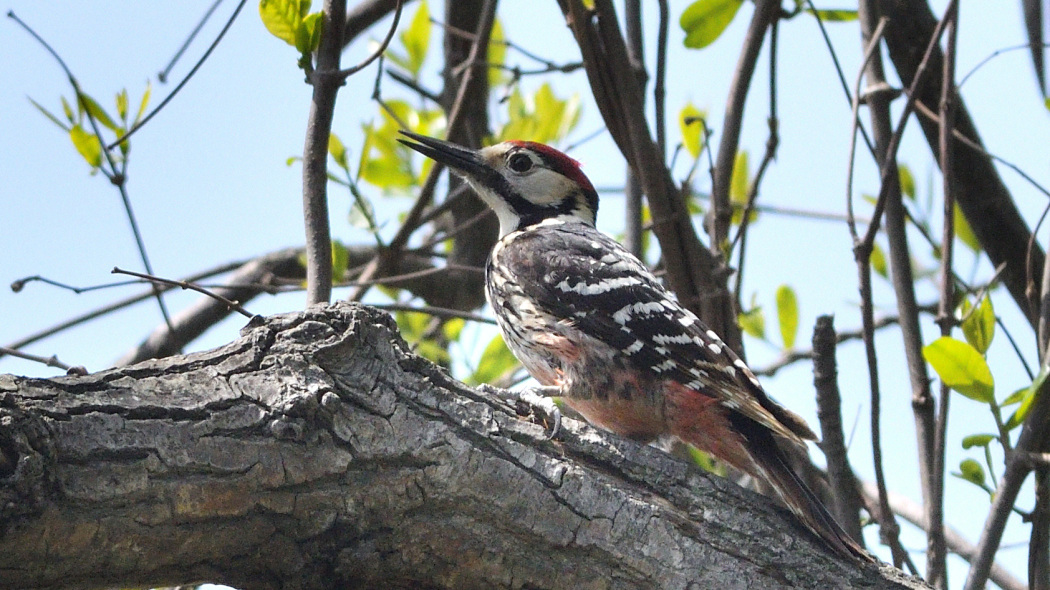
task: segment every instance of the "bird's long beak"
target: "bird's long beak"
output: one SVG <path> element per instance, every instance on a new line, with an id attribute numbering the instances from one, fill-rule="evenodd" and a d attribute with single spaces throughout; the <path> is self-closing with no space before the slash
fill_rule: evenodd
<path id="1" fill-rule="evenodd" d="M 458 145 L 453 143 L 402 130 L 399 132 L 409 139 L 399 138 L 399 142 L 463 175 L 476 178 L 483 176 L 488 167 L 481 159 L 476 151 Z"/>

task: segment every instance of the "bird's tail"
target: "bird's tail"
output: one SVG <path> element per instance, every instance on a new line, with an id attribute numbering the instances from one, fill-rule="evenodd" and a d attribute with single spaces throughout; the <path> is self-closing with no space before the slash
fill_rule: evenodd
<path id="1" fill-rule="evenodd" d="M 839 554 L 869 562 L 874 561 L 873 557 L 845 532 L 816 495 L 803 481 L 789 463 L 785 452 L 769 432 L 768 444 L 752 445 L 752 458 L 789 509 L 814 533 Z"/>

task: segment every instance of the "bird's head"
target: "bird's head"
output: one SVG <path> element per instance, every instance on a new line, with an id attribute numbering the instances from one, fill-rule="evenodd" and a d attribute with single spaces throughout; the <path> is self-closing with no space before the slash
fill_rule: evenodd
<path id="1" fill-rule="evenodd" d="M 580 221 L 593 227 L 598 207 L 598 196 L 593 186 L 581 170 L 578 162 L 557 150 L 546 145 L 527 141 L 509 141 L 477 150 L 470 149 L 448 142 L 402 130 L 407 139 L 398 139 L 401 143 L 442 164 L 467 180 L 481 198 L 498 216 L 501 236 L 551 218 Z"/>

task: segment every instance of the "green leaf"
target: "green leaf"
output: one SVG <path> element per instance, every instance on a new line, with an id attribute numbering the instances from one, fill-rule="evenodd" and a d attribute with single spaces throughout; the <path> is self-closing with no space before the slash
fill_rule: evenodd
<path id="1" fill-rule="evenodd" d="M 444 335 L 447 340 L 451 342 L 454 342 L 459 340 L 461 333 L 466 323 L 464 319 L 460 318 L 453 318 L 444 322 L 442 329 Z"/>
<path id="2" fill-rule="evenodd" d="M 806 9 L 806 12 L 812 14 L 824 22 L 846 22 L 858 20 L 858 10 L 834 9 L 817 9 L 819 10 Z"/>
<path id="3" fill-rule="evenodd" d="M 536 141 L 542 143 L 555 143 L 566 136 L 577 125 L 580 114 L 580 101 L 578 95 L 573 95 L 567 99 L 559 99 L 554 93 L 549 83 L 545 83 L 530 96 L 524 96 L 517 87 L 504 102 L 507 106 L 507 122 L 496 135 L 496 140 L 503 141 L 513 139 Z"/>
<path id="4" fill-rule="evenodd" d="M 309 10 L 311 0 L 260 0 L 259 8 L 262 21 L 267 30 L 273 35 L 291 45 L 296 47 L 297 32 L 300 28 L 304 18 Z"/>
<path id="5" fill-rule="evenodd" d="M 885 255 L 878 243 L 874 243 L 870 258 L 871 265 L 873 269 L 877 273 L 884 278 L 888 278 L 888 267 Z"/>
<path id="6" fill-rule="evenodd" d="M 148 81 L 140 103 L 139 108 L 133 123 L 136 124 L 140 121 L 145 113 L 151 96 L 151 85 Z"/>
<path id="7" fill-rule="evenodd" d="M 746 151 L 741 151 L 736 156 L 730 186 L 730 197 L 732 202 L 740 204 L 746 204 L 749 190 L 749 166 L 748 155 Z"/>
<path id="8" fill-rule="evenodd" d="M 536 141 L 547 143 L 557 142 L 565 137 L 577 123 L 579 116 L 579 97 L 575 94 L 564 100 L 557 97 L 549 83 L 544 83 L 536 92 L 533 98 L 535 106 L 535 114 L 538 120 L 537 135 L 541 138 Z"/>
<path id="9" fill-rule="evenodd" d="M 967 397 L 986 403 L 994 401 L 994 382 L 988 366 L 982 355 L 970 344 L 947 336 L 943 336 L 923 348 L 923 355 L 938 374 L 944 384 Z"/>
<path id="10" fill-rule="evenodd" d="M 720 462 L 710 454 L 699 449 L 691 445 L 686 445 L 687 450 L 689 455 L 695 464 L 707 472 L 713 473 L 725 477 L 727 473 L 727 469 L 725 464 Z"/>
<path id="11" fill-rule="evenodd" d="M 898 167 L 901 191 L 904 195 L 913 200 L 915 199 L 916 191 L 916 187 L 914 177 L 911 172 L 909 167 L 901 163 Z"/>
<path id="12" fill-rule="evenodd" d="M 340 281 L 345 276 L 349 262 L 349 251 L 343 244 L 336 240 L 332 240 L 332 276 L 335 281 Z"/>
<path id="13" fill-rule="evenodd" d="M 64 131 L 69 132 L 70 128 L 55 115 L 50 112 L 41 105 L 31 98 L 28 98 L 32 105 L 39 110 L 42 114 L 59 127 L 63 129 Z"/>
<path id="14" fill-rule="evenodd" d="M 372 203 L 366 197 L 359 200 L 355 200 L 351 208 L 347 219 L 353 228 L 373 230 L 373 220 L 376 219 Z M 362 211 L 362 206 L 366 209 Z"/>
<path id="15" fill-rule="evenodd" d="M 338 166 L 344 170 L 349 171 L 348 158 L 345 146 L 338 136 L 334 133 L 330 133 L 329 144 L 329 152 Z"/>
<path id="16" fill-rule="evenodd" d="M 418 76 L 429 46 L 430 34 L 430 18 L 428 4 L 425 0 L 420 3 L 408 28 L 399 36 L 407 53 L 407 68 L 414 78 Z"/>
<path id="17" fill-rule="evenodd" d="M 70 130 L 70 138 L 75 147 L 89 165 L 95 168 L 100 168 L 102 157 L 102 149 L 101 144 L 97 136 L 87 133 L 79 124 L 73 126 Z"/>
<path id="18" fill-rule="evenodd" d="M 64 113 L 68 121 L 72 124 L 77 122 L 77 119 L 74 115 L 73 110 L 68 102 L 65 97 L 60 97 Z"/>
<path id="19" fill-rule="evenodd" d="M 982 487 L 983 489 L 985 482 L 985 473 L 983 467 L 976 460 L 970 459 L 966 459 L 961 461 L 959 466 L 960 472 L 951 474 Z"/>
<path id="20" fill-rule="evenodd" d="M 1028 394 L 1030 387 L 1026 386 L 1016 390 L 1006 398 L 1000 402 L 1000 406 L 1004 407 L 1022 402 L 1026 397 L 1027 392 Z"/>
<path id="21" fill-rule="evenodd" d="M 1047 110 L 1050 111 L 1050 97 L 1044 99 L 1044 105 Z"/>
<path id="22" fill-rule="evenodd" d="M 98 123 L 111 130 L 116 131 L 119 127 L 100 105 L 93 98 L 86 94 L 81 93 L 81 99 L 91 117 L 95 119 Z"/>
<path id="23" fill-rule="evenodd" d="M 777 310 L 781 336 L 785 349 L 789 349 L 793 348 L 797 334 L 799 314 L 797 298 L 795 293 L 791 287 L 787 285 L 782 285 L 777 288 L 776 295 Z"/>
<path id="24" fill-rule="evenodd" d="M 682 136 L 683 144 L 687 151 L 694 160 L 700 157 L 703 144 L 703 121 L 706 117 L 706 113 L 702 111 L 689 101 L 681 110 L 679 114 L 679 123 Z"/>
<path id="25" fill-rule="evenodd" d="M 747 334 L 755 338 L 765 340 L 765 325 L 763 309 L 759 306 L 754 306 L 749 310 L 738 315 L 738 323 L 743 331 Z"/>
<path id="26" fill-rule="evenodd" d="M 970 449 L 974 447 L 987 447 L 993 440 L 998 440 L 997 436 L 990 434 L 979 434 L 975 435 L 970 435 L 963 438 L 962 443 L 963 449 Z"/>
<path id="27" fill-rule="evenodd" d="M 487 63 L 494 65 L 502 65 L 505 63 L 507 48 L 505 34 L 503 27 L 499 19 L 496 19 L 491 30 L 487 54 Z M 508 76 L 506 72 L 497 67 L 488 67 L 488 79 L 490 88 L 494 88 L 499 86 L 504 83 Z"/>
<path id="28" fill-rule="evenodd" d="M 118 116 L 122 121 L 126 121 L 128 113 L 128 94 L 126 89 L 122 89 L 116 96 L 116 105 Z"/>
<path id="29" fill-rule="evenodd" d="M 957 203 L 954 208 L 954 225 L 955 237 L 976 253 L 981 251 L 981 246 L 970 225 L 961 211 Z"/>
<path id="30" fill-rule="evenodd" d="M 697 0 L 687 7 L 681 15 L 679 25 L 686 34 L 684 41 L 685 47 L 689 48 L 700 49 L 714 42 L 724 31 L 732 21 L 744 0 Z"/>
<path id="31" fill-rule="evenodd" d="M 1031 385 L 1025 389 L 1019 406 L 1006 422 L 1005 427 L 1007 430 L 1011 430 L 1023 424 L 1042 389 L 1044 385 L 1050 370 L 1047 365 L 1043 365 L 1038 375 Z"/>
<path id="32" fill-rule="evenodd" d="M 305 16 L 295 31 L 295 47 L 303 56 L 308 56 L 314 52 L 319 47 L 323 26 L 322 13 L 316 12 Z"/>
<path id="33" fill-rule="evenodd" d="M 996 318 L 992 303 L 987 293 L 972 312 L 965 311 L 966 316 L 962 323 L 962 331 L 967 342 L 983 355 L 987 353 L 994 336 Z"/>
<path id="34" fill-rule="evenodd" d="M 501 336 L 498 335 L 492 339 L 483 352 L 479 361 L 477 370 L 465 381 L 472 385 L 495 381 L 513 368 L 519 363 L 507 346 Z"/>
<path id="35" fill-rule="evenodd" d="M 742 222 L 744 211 L 747 205 L 751 185 L 749 167 L 749 159 L 747 151 L 742 151 L 737 154 L 735 161 L 730 183 L 730 200 L 733 206 L 732 224 L 738 224 Z M 751 211 L 749 221 L 754 221 L 757 217 L 757 211 Z"/>
<path id="36" fill-rule="evenodd" d="M 415 177 L 408 168 L 407 163 L 396 156 L 383 156 L 367 160 L 361 171 L 361 179 L 387 191 L 397 189 L 407 188 L 414 185 Z"/>
<path id="37" fill-rule="evenodd" d="M 422 339 L 414 343 L 414 352 L 435 363 L 444 366 L 448 365 L 451 361 L 451 355 L 443 346 L 433 339 Z"/>

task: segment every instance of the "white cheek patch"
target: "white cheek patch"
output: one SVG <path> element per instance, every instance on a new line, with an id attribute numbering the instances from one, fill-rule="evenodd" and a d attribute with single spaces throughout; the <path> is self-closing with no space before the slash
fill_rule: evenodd
<path id="1" fill-rule="evenodd" d="M 576 191 L 576 187 L 569 179 L 562 175 L 545 168 L 538 168 L 532 173 L 519 179 L 519 183 L 523 188 L 519 193 L 538 205 L 551 205 L 559 203 L 568 195 Z"/>

